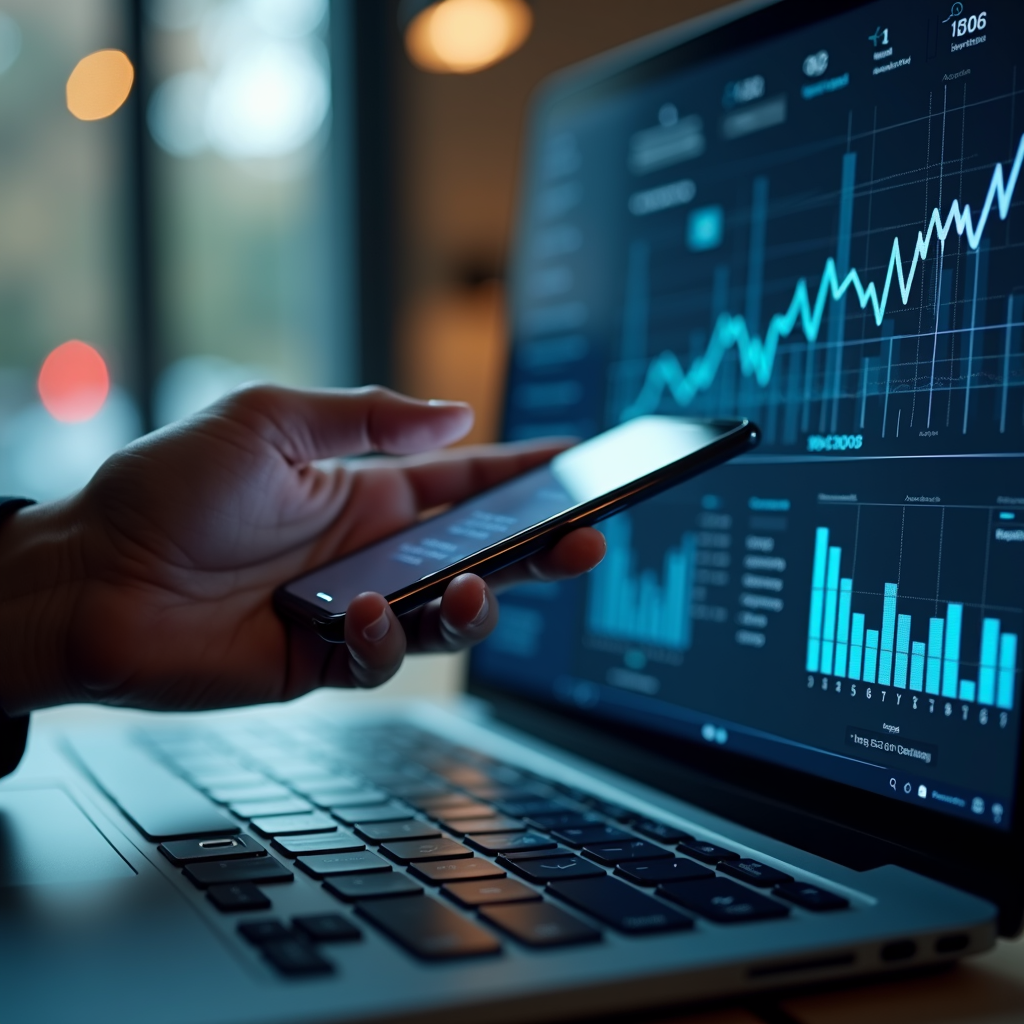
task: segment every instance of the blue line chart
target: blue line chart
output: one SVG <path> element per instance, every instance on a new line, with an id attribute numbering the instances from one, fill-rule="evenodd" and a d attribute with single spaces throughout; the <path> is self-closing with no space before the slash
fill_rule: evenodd
<path id="1" fill-rule="evenodd" d="M 881 294 L 873 280 L 865 284 L 855 267 L 841 277 L 834 257 L 828 257 L 813 302 L 807 278 L 798 279 L 787 310 L 773 314 L 762 337 L 751 331 L 745 315 L 722 312 L 716 320 L 705 351 L 685 371 L 676 353 L 666 350 L 651 360 L 638 396 L 621 412 L 621 420 L 657 411 L 666 393 L 680 406 L 688 406 L 698 394 L 712 387 L 727 350 L 736 347 L 741 373 L 765 388 L 771 381 L 779 344 L 799 327 L 809 346 L 817 342 L 829 299 L 838 303 L 852 289 L 862 310 L 869 308 L 877 326 L 881 327 L 895 280 L 903 306 L 908 305 L 917 269 L 928 256 L 934 239 L 941 255 L 951 231 L 965 238 L 970 249 L 977 252 L 994 204 L 1001 220 L 1006 220 L 1024 160 L 1024 138 L 1022 134 L 1008 174 L 1004 178 L 1003 163 L 994 164 L 987 193 L 976 222 L 969 203 L 961 207 L 959 198 L 953 200 L 944 219 L 940 207 L 933 208 L 925 230 L 919 231 L 909 266 L 905 272 L 898 236 L 894 238 Z"/>

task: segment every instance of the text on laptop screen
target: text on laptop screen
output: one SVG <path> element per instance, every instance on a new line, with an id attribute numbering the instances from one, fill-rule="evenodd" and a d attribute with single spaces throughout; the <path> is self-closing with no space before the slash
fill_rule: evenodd
<path id="1" fill-rule="evenodd" d="M 751 417 L 764 431 L 759 451 L 603 524 L 609 555 L 585 581 L 519 590 L 503 600 L 501 625 L 475 656 L 474 673 L 492 685 L 610 719 L 759 758 L 998 828 L 1009 827 L 1020 720 L 1024 585 L 1024 4 L 909 2 L 877 4 L 715 56 L 669 52 L 546 102 L 536 120 L 525 176 L 511 303 L 514 335 L 506 424 L 509 438 L 570 433 L 585 436 L 644 413 Z"/>

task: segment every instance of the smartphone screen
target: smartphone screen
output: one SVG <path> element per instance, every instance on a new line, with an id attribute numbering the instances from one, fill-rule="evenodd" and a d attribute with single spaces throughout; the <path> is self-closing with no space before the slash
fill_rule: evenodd
<path id="1" fill-rule="evenodd" d="M 357 594 L 372 590 L 390 598 L 432 577 L 441 576 L 458 564 L 549 523 L 555 523 L 575 511 L 687 459 L 738 428 L 737 422 L 699 422 L 670 417 L 641 417 L 560 453 L 549 463 L 492 488 L 440 514 L 301 577 L 283 588 L 285 595 L 329 616 L 342 613 Z M 622 506 L 612 505 L 605 514 L 611 514 Z"/>

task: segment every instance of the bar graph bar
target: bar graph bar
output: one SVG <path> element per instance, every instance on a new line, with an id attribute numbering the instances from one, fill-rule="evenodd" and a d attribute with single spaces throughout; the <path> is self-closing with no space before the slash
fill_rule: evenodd
<path id="1" fill-rule="evenodd" d="M 842 576 L 842 547 L 830 543 L 829 528 L 816 528 L 806 666 L 808 671 L 964 701 L 1008 710 L 1013 709 L 1019 635 L 1003 631 L 1001 619 L 982 616 L 976 679 L 961 678 L 962 654 L 963 603 L 947 602 L 944 616 L 928 617 L 927 641 L 913 639 L 914 616 L 898 611 L 899 585 L 890 581 L 883 584 L 881 629 L 867 628 L 866 614 L 853 609 L 854 597 L 853 576 Z"/>
<path id="2" fill-rule="evenodd" d="M 607 541 L 607 556 L 592 576 L 588 593 L 587 626 L 592 634 L 618 640 L 676 650 L 688 650 L 691 640 L 690 599 L 696 551 L 696 536 L 689 532 L 682 537 L 678 546 L 670 548 L 664 555 L 660 581 L 657 573 L 652 569 L 637 570 L 632 541 L 632 522 L 628 516 L 620 515 L 601 525 Z"/>
<path id="3" fill-rule="evenodd" d="M 941 618 L 934 618 L 929 619 L 929 634 L 927 654 L 927 673 L 925 690 L 928 694 L 939 695 L 941 686 L 942 658 L 942 646 L 945 621 Z"/>

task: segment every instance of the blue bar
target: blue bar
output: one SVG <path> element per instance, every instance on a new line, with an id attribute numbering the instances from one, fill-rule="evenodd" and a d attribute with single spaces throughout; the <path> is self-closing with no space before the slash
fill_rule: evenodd
<path id="1" fill-rule="evenodd" d="M 815 672 L 819 670 L 825 580 L 829 533 L 828 528 L 820 527 L 816 530 L 813 567 L 806 671 Z"/>
<path id="2" fill-rule="evenodd" d="M 861 613 L 854 613 L 852 618 L 851 642 L 848 673 L 848 678 L 858 681 L 861 677 L 861 669 L 863 657 L 863 649 L 865 616 Z"/>
<path id="3" fill-rule="evenodd" d="M 975 699 L 976 685 L 975 681 L 966 680 L 961 680 L 959 684 L 959 699 L 966 702 L 973 702 Z"/>
<path id="4" fill-rule="evenodd" d="M 840 582 L 840 586 L 836 640 L 835 660 L 833 672 L 837 676 L 841 677 L 847 675 L 847 665 L 852 589 L 852 579 L 842 578 Z"/>
<path id="5" fill-rule="evenodd" d="M 942 696 L 956 698 L 958 693 L 957 682 L 959 671 L 961 627 L 963 605 L 950 603 L 947 607 L 946 632 L 945 640 L 942 685 Z"/>
<path id="6" fill-rule="evenodd" d="M 884 583 L 883 616 L 878 681 L 880 685 L 890 686 L 896 615 L 897 584 L 892 583 Z"/>
<path id="7" fill-rule="evenodd" d="M 874 683 L 876 679 L 876 664 L 878 652 L 879 635 L 878 631 L 869 629 L 867 632 L 863 673 L 863 680 L 868 683 Z"/>
<path id="8" fill-rule="evenodd" d="M 695 558 L 695 534 L 683 535 L 679 546 L 668 549 L 663 560 L 663 580 L 654 569 L 637 573 L 632 545 L 632 525 L 628 516 L 618 516 L 601 525 L 607 541 L 607 556 L 590 578 L 587 602 L 587 628 L 591 633 L 626 641 L 679 650 L 688 649 L 691 639 L 689 604 Z"/>
<path id="9" fill-rule="evenodd" d="M 941 660 L 944 625 L 944 619 L 932 617 L 929 621 L 929 633 L 927 657 L 927 675 L 925 689 L 927 693 L 936 695 L 940 694 L 941 674 L 942 664 Z"/>
<path id="10" fill-rule="evenodd" d="M 999 676 L 997 700 L 997 707 L 1008 710 L 1013 708 L 1014 686 L 1014 680 L 1016 665 L 1018 636 L 1014 634 L 1004 633 L 1000 639 L 999 664 Z"/>
<path id="11" fill-rule="evenodd" d="M 996 671 L 998 660 L 1000 623 L 999 619 L 983 618 L 982 625 L 980 660 L 978 683 L 978 702 L 982 704 L 991 705 L 995 704 L 995 693 Z"/>
<path id="12" fill-rule="evenodd" d="M 901 689 L 907 687 L 907 677 L 910 643 L 911 616 L 902 614 L 898 616 L 896 638 L 896 660 L 894 685 Z"/>
<path id="13" fill-rule="evenodd" d="M 824 675 L 832 673 L 834 648 L 841 549 L 837 547 L 829 547 L 826 580 L 825 598 L 820 670 Z"/>
<path id="14" fill-rule="evenodd" d="M 909 690 L 922 692 L 924 680 L 925 658 L 926 645 L 922 642 L 912 642 Z"/>

